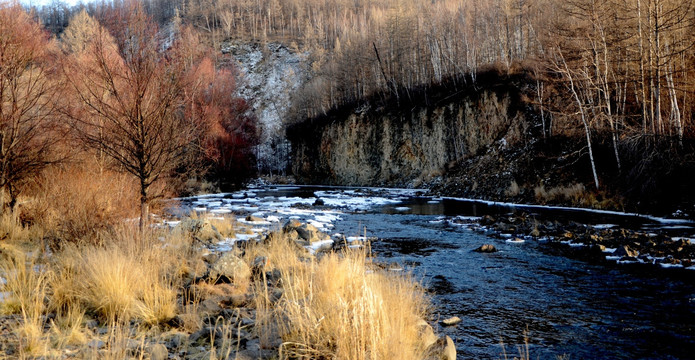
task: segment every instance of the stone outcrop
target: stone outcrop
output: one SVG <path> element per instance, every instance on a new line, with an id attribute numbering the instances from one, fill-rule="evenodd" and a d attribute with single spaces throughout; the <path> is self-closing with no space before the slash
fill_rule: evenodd
<path id="1" fill-rule="evenodd" d="M 293 145 L 293 172 L 300 182 L 342 185 L 383 185 L 416 186 L 421 182 L 443 174 L 449 164 L 480 152 L 496 142 L 513 143 L 520 140 L 527 129 L 524 112 L 519 100 L 521 91 L 512 80 L 498 78 L 496 82 L 484 88 L 468 88 L 437 101 L 430 100 L 427 104 L 414 104 L 368 108 L 337 110 L 320 119 L 314 119 L 292 126 L 287 133 Z"/>

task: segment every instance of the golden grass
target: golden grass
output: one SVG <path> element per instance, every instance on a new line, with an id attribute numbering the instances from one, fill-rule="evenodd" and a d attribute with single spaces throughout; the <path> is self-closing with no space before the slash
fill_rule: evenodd
<path id="1" fill-rule="evenodd" d="M 289 250 L 282 238 L 275 238 L 267 246 L 277 251 L 269 251 L 269 262 L 282 273 L 283 297 L 273 305 L 267 287 L 261 286 L 257 289 L 257 323 L 261 323 L 262 333 L 278 332 L 283 340 L 280 350 L 280 359 L 299 358 L 303 359 L 322 358 L 359 360 L 364 359 L 423 359 L 426 350 L 418 332 L 418 325 L 427 310 L 427 298 L 410 278 L 386 272 L 373 272 L 368 269 L 365 251 L 351 251 L 341 254 L 328 254 L 320 260 L 302 261 L 298 256 L 301 252 Z M 293 253 L 294 259 L 285 260 Z"/>
<path id="2" fill-rule="evenodd" d="M 99 234 L 100 244 L 67 242 L 49 257 L 27 256 L 18 248 L 4 246 L 0 270 L 7 280 L 2 289 L 10 294 L 2 310 L 22 314 L 22 324 L 16 331 L 20 339 L 19 354 L 24 358 L 40 356 L 50 357 L 61 356 L 66 350 L 88 358 L 118 359 L 133 356 L 128 348 L 134 340 L 144 344 L 161 335 L 161 325 L 176 316 L 181 320 L 179 330 L 191 333 L 204 327 L 204 319 L 197 309 L 204 294 L 226 296 L 245 294 L 249 289 L 234 284 L 214 285 L 199 283 L 189 288 L 184 286 L 185 280 L 199 276 L 200 255 L 190 239 L 175 235 L 167 230 L 153 230 L 141 237 L 135 226 L 118 226 Z M 242 259 L 250 265 L 259 257 L 267 259 L 265 268 L 251 285 L 256 297 L 255 331 L 264 346 L 278 347 L 277 338 L 281 338 L 280 358 L 389 359 L 422 359 L 426 353 L 418 329 L 428 305 L 425 296 L 411 279 L 392 273 L 373 272 L 367 267 L 368 259 L 364 250 L 325 255 L 319 260 L 312 257 L 303 248 L 276 232 L 262 243 L 250 243 Z M 238 352 L 242 327 L 238 317 L 218 318 L 213 329 L 219 334 L 217 343 L 204 344 L 207 349 L 192 357 L 228 358 Z M 274 271 L 279 277 L 280 290 L 268 285 L 266 271 Z M 107 330 L 106 334 L 88 328 L 86 324 L 94 319 Z M 88 346 L 89 341 L 102 340 L 106 346 L 98 349 Z M 186 291 L 194 292 L 191 304 L 184 299 Z M 47 323 L 44 314 L 55 313 L 54 319 Z"/>
<path id="3" fill-rule="evenodd" d="M 160 246 L 138 245 L 134 242 L 128 243 L 114 243 L 102 247 L 96 246 L 68 247 L 57 257 L 61 260 L 57 263 L 57 287 L 53 297 L 54 307 L 59 308 L 69 307 L 74 301 L 84 305 L 87 310 L 95 313 L 103 319 L 110 322 L 117 321 L 138 320 L 150 325 L 165 322 L 174 317 L 176 313 L 176 292 L 173 281 L 169 274 L 173 266 L 173 254 L 168 254 Z"/>
<path id="4" fill-rule="evenodd" d="M 14 212 L 4 211 L 0 216 L 0 240 L 16 242 L 25 242 L 30 240 L 34 235 L 29 227 L 22 225 L 17 216 Z"/>
<path id="5" fill-rule="evenodd" d="M 78 306 L 71 306 L 69 309 L 59 312 L 51 325 L 50 330 L 53 348 L 60 349 L 70 346 L 81 346 L 87 343 L 92 333 L 83 325 L 86 318 L 85 310 Z"/>
<path id="6" fill-rule="evenodd" d="M 32 197 L 21 206 L 21 218 L 47 231 L 48 235 L 63 241 L 81 241 L 96 243 L 100 240 L 99 235 L 121 223 L 123 219 L 137 216 L 138 195 L 136 185 L 129 176 L 110 171 L 96 169 L 80 164 L 47 169 L 37 181 Z"/>
<path id="7" fill-rule="evenodd" d="M 43 316 L 46 308 L 47 288 L 51 277 L 51 273 L 36 263 L 34 258 L 20 252 L 16 252 L 11 256 L 7 256 L 0 265 L 0 270 L 5 280 L 2 289 L 8 297 L 2 301 L 2 312 L 7 313 L 17 313 L 21 315 L 22 323 L 15 330 L 19 340 L 19 353 L 21 358 L 37 356 L 45 354 L 49 346 L 47 338 L 43 331 L 45 323 Z"/>
<path id="8" fill-rule="evenodd" d="M 236 221 L 235 217 L 229 216 L 224 216 L 221 218 L 210 218 L 209 221 L 219 232 L 225 238 L 234 236 L 236 229 Z"/>

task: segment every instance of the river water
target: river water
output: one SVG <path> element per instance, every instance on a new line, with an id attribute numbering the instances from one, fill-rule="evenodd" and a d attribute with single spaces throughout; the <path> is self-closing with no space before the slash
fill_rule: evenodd
<path id="1" fill-rule="evenodd" d="M 695 359 L 695 271 L 682 269 L 662 269 L 651 266 L 627 266 L 606 262 L 589 262 L 573 258 L 571 252 L 531 239 L 521 243 L 510 243 L 474 224 L 459 224 L 451 220 L 493 214 L 498 215 L 518 211 L 532 212 L 540 218 L 562 218 L 602 226 L 613 224 L 689 235 L 694 233 L 692 223 L 627 215 L 505 205 L 450 199 L 430 199 L 412 190 L 348 189 L 308 187 L 267 187 L 226 194 L 180 199 L 180 208 L 185 212 L 192 210 L 211 215 L 238 214 L 240 223 L 246 223 L 258 232 L 279 229 L 284 221 L 292 217 L 311 222 L 336 239 L 343 236 L 361 236 L 376 237 L 371 249 L 381 261 L 399 264 L 421 281 L 430 291 L 434 308 L 430 321 L 440 333 L 450 335 L 456 344 L 459 359 L 502 359 L 504 350 L 512 359 L 527 342 L 531 359 L 555 359 L 560 356 L 573 359 Z M 464 321 L 455 327 L 440 327 L 437 320 L 457 315 Z M 486 243 L 494 244 L 500 251 L 491 255 L 471 251 Z M 243 220 L 247 212 L 265 220 L 254 224 Z M 312 206 L 320 197 L 325 206 Z"/>

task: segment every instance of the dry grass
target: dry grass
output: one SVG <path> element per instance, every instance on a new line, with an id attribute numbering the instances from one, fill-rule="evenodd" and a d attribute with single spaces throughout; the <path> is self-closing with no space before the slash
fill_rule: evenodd
<path id="1" fill-rule="evenodd" d="M 1 290 L 7 293 L 9 298 L 4 299 L 1 304 L 4 313 L 17 313 L 21 315 L 22 323 L 15 331 L 19 340 L 18 352 L 21 358 L 37 356 L 45 354 L 49 348 L 48 338 L 44 332 L 45 320 L 43 316 L 46 308 L 46 297 L 51 275 L 50 271 L 41 268 L 35 263 L 35 258 L 29 257 L 21 252 L 17 252 L 12 256 L 7 256 L 0 265 L 0 270 L 5 280 Z"/>
<path id="2" fill-rule="evenodd" d="M 273 305 L 268 289 L 262 286 L 257 289 L 257 316 L 262 319 L 262 333 L 279 332 L 283 340 L 280 354 L 282 359 L 298 358 L 363 359 L 423 359 L 425 350 L 419 335 L 417 324 L 425 314 L 427 303 L 425 296 L 411 279 L 398 275 L 368 270 L 365 251 L 356 251 L 326 255 L 319 261 L 315 260 L 303 261 L 298 257 L 298 251 L 287 249 L 282 237 L 269 242 L 268 247 L 275 250 L 268 253 L 269 262 L 282 273 L 283 296 Z M 293 254 L 295 259 L 280 260 Z"/>
<path id="3" fill-rule="evenodd" d="M 236 218 L 232 216 L 225 216 L 220 218 L 210 218 L 209 221 L 220 233 L 223 237 L 227 238 L 229 237 L 233 237 L 236 232 Z"/>
<path id="4" fill-rule="evenodd" d="M 166 230 L 156 230 L 140 238 L 135 227 L 122 225 L 98 234 L 102 244 L 68 242 L 46 258 L 36 251 L 30 258 L 21 250 L 6 245 L 0 269 L 7 281 L 2 290 L 11 294 L 4 303 L 4 311 L 22 314 L 22 323 L 17 330 L 20 357 L 61 357 L 66 351 L 88 358 L 119 359 L 132 356 L 133 341 L 145 344 L 162 337 L 161 325 L 176 316 L 182 321 L 179 330 L 191 333 L 204 327 L 204 320 L 198 310 L 200 294 L 195 295 L 191 304 L 184 299 L 186 277 L 190 278 L 201 260 L 190 239 L 179 237 Z M 243 258 L 250 265 L 259 257 L 267 259 L 265 269 L 252 285 L 256 296 L 255 331 L 264 347 L 281 345 L 274 339 L 282 338 L 280 358 L 387 359 L 422 359 L 426 350 L 419 336 L 418 325 L 424 315 L 427 303 L 424 294 L 409 278 L 389 273 L 372 272 L 368 267 L 365 251 L 325 255 L 319 260 L 312 257 L 304 249 L 280 234 L 274 234 L 266 242 L 248 245 Z M 242 327 L 239 317 L 216 320 L 211 338 L 217 340 L 205 345 L 205 350 L 187 348 L 193 358 L 228 358 L 238 352 Z M 199 283 L 189 288 L 215 295 L 221 290 L 226 295 L 245 293 L 249 290 L 232 284 L 209 286 Z M 268 284 L 267 270 L 280 275 L 281 291 Z M 95 320 L 106 332 L 98 332 L 86 324 Z M 94 341 L 104 341 L 104 348 L 96 349 L 88 344 Z M 48 323 L 45 314 L 56 314 Z M 146 357 L 141 350 L 135 357 Z"/>
<path id="5" fill-rule="evenodd" d="M 0 216 L 0 240 L 16 242 L 26 242 L 37 236 L 30 228 L 22 224 L 17 215 L 12 212 L 4 211 Z"/>
<path id="6" fill-rule="evenodd" d="M 565 201 L 574 204 L 582 204 L 587 195 L 584 185 L 580 184 L 571 184 L 573 185 L 559 186 L 548 189 L 547 190 L 543 184 L 534 188 L 536 200 L 542 203 L 557 201 Z"/>
<path id="7" fill-rule="evenodd" d="M 583 185 L 579 184 L 573 184 L 571 185 L 554 187 L 547 190 L 543 184 L 534 188 L 536 200 L 540 203 L 548 203 L 552 202 L 559 203 L 565 203 L 577 206 L 598 209 L 624 210 L 624 205 L 620 197 L 612 196 L 602 191 L 587 191 Z"/>
<path id="8" fill-rule="evenodd" d="M 92 312 L 108 322 L 137 320 L 150 325 L 166 322 L 176 315 L 176 301 L 175 278 L 170 275 L 178 273 L 175 264 L 178 257 L 172 251 L 157 245 L 150 239 L 141 243 L 117 238 L 105 246 L 68 246 L 57 256 L 55 290 L 52 298 L 54 307 L 58 309 L 68 308 L 76 303 L 82 304 L 87 311 Z"/>
<path id="9" fill-rule="evenodd" d="M 88 331 L 84 325 L 86 318 L 85 310 L 78 306 L 73 306 L 64 311 L 58 312 L 50 327 L 50 334 L 52 341 L 52 348 L 61 349 L 71 346 L 81 346 L 86 344 L 92 335 L 90 331 Z"/>
<path id="10" fill-rule="evenodd" d="M 137 216 L 137 210 L 139 202 L 136 185 L 129 176 L 110 171 L 94 169 L 81 165 L 70 165 L 62 168 L 52 168 L 44 172 L 33 190 L 33 197 L 22 204 L 21 216 L 24 221 L 45 229 L 48 235 L 62 241 L 82 241 L 92 243 L 99 243 L 99 235 L 121 223 L 125 219 Z"/>

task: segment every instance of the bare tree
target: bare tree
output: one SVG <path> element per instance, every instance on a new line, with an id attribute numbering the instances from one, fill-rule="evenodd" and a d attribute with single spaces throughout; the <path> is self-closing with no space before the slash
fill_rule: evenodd
<path id="1" fill-rule="evenodd" d="M 157 38 L 157 28 L 144 13 L 141 5 L 135 4 L 131 9 L 112 14 L 111 23 L 126 26 L 113 34 L 114 42 L 106 31 L 100 27 L 84 55 L 77 58 L 65 68 L 79 105 L 71 107 L 67 113 L 71 115 L 74 127 L 86 145 L 102 151 L 116 162 L 122 169 L 136 177 L 139 181 L 141 208 L 140 227 L 143 232 L 148 221 L 150 203 L 157 196 L 151 192 L 152 185 L 159 180 L 167 177 L 186 160 L 185 154 L 194 132 L 190 123 L 185 121 L 180 110 L 182 86 L 179 65 L 160 52 L 161 45 Z"/>
<path id="2" fill-rule="evenodd" d="M 567 86 L 577 106 L 578 110 L 584 129 L 594 181 L 596 189 L 597 191 L 599 188 L 599 182 L 596 167 L 591 139 L 591 129 L 585 104 L 584 96 L 580 96 L 579 93 L 582 89 L 586 89 L 586 87 L 577 86 L 577 80 L 584 81 L 590 77 L 586 69 L 576 72 L 571 70 L 568 65 L 562 52 L 558 51 L 555 61 L 555 71 L 563 76 L 567 81 Z"/>
<path id="3" fill-rule="evenodd" d="M 18 186 L 22 180 L 36 174 L 44 167 L 56 159 L 52 157 L 50 149 L 58 137 L 53 135 L 55 110 L 55 100 L 60 84 L 50 64 L 55 61 L 57 55 L 55 44 L 51 42 L 41 28 L 19 5 L 10 5 L 0 2 L 0 212 L 4 211 L 6 205 L 13 207 L 16 201 Z M 9 202 L 4 198 L 9 194 Z"/>

